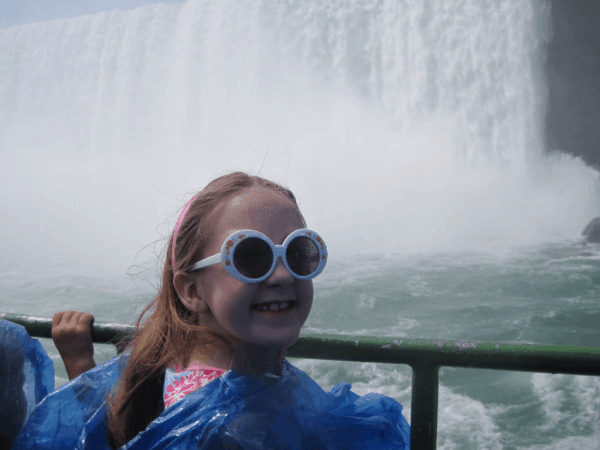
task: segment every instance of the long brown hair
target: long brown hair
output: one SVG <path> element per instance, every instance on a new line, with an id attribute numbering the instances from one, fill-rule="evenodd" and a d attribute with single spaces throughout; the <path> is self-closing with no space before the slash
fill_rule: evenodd
<path id="1" fill-rule="evenodd" d="M 198 260 L 216 225 L 210 222 L 209 217 L 219 204 L 245 189 L 255 186 L 262 186 L 282 194 L 297 204 L 295 197 L 290 190 L 265 179 L 240 172 L 236 172 L 216 178 L 194 197 L 177 233 L 175 249 L 175 266 L 171 261 L 173 234 L 169 240 L 160 286 L 157 296 L 142 312 L 136 322 L 135 329 L 127 348 L 131 353 L 114 395 L 108 395 L 108 443 L 114 449 L 119 448 L 145 429 L 159 414 L 163 405 L 164 370 L 175 361 L 180 361 L 184 368 L 188 364 L 192 349 L 202 345 L 210 352 L 219 348 L 232 349 L 232 343 L 228 337 L 219 335 L 206 326 L 195 323 L 195 319 L 179 298 L 172 282 L 176 271 L 188 269 Z M 149 310 L 153 311 L 148 318 L 142 322 L 142 318 Z M 298 209 L 299 217 L 305 227 L 305 220 Z"/>

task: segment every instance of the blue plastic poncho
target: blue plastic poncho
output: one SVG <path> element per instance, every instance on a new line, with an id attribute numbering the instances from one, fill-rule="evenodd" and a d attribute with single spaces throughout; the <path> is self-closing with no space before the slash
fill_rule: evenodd
<path id="1" fill-rule="evenodd" d="M 53 362 L 48 356 L 38 340 L 31 338 L 25 328 L 0 318 L 0 442 L 11 442 L 35 407 L 48 393 L 54 391 L 54 369 Z"/>
<path id="2" fill-rule="evenodd" d="M 215 449 L 232 448 L 248 450 L 283 449 L 299 450 L 312 449 L 409 449 L 410 428 L 402 414 L 402 406 L 393 399 L 377 394 L 371 394 L 361 397 L 350 391 L 350 383 L 339 383 L 327 394 L 305 373 L 284 360 L 281 376 L 266 374 L 253 378 L 231 370 L 199 389 L 165 410 L 139 434 L 122 448 L 127 450 L 188 449 Z M 106 437 L 106 397 L 125 365 L 127 356 L 114 358 L 87 372 L 47 397 L 35 410 L 16 441 L 14 449 L 108 449 Z"/>

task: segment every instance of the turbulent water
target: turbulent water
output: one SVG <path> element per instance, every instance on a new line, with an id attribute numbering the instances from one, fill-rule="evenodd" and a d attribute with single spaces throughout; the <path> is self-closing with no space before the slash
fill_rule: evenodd
<path id="1" fill-rule="evenodd" d="M 324 272 L 315 281 L 315 301 L 304 332 L 360 335 L 600 346 L 600 304 L 600 246 L 583 245 L 577 238 L 567 242 L 484 252 L 463 252 L 403 255 L 369 255 L 349 261 L 332 260 Z M 591 449 L 600 446 L 600 380 L 596 377 L 541 374 L 469 369 L 442 368 L 440 374 L 438 449 Z M 4 298 L 2 310 L 50 317 L 58 309 L 74 309 L 92 312 L 99 321 L 133 322 L 153 295 L 147 282 L 155 279 L 146 273 L 130 277 L 63 267 L 22 267 L 1 271 L 0 284 Z M 409 367 L 386 364 L 354 363 L 291 359 L 293 363 L 311 375 L 323 388 L 328 389 L 340 381 L 351 382 L 356 393 L 378 392 L 392 397 L 403 403 L 405 416 L 410 421 L 411 372 Z M 58 386 L 66 382 L 66 374 L 57 351 L 50 340 L 43 339 L 43 345 L 55 362 Z M 96 361 L 100 362 L 117 354 L 109 345 L 95 345 Z"/>
<path id="2" fill-rule="evenodd" d="M 600 215 L 600 175 L 580 160 L 559 151 L 548 154 L 543 136 L 547 89 L 543 72 L 544 44 L 550 39 L 548 2 L 528 1 L 278 1 L 191 0 L 182 4 L 162 4 L 0 29 L 0 195 L 2 311 L 48 316 L 68 307 L 94 313 L 98 321 L 133 321 L 152 296 L 159 253 L 182 203 L 215 176 L 235 169 L 260 174 L 291 187 L 309 224 L 327 240 L 331 257 L 327 270 L 315 282 L 316 298 L 306 331 L 384 336 L 599 345 L 597 296 L 600 250 L 582 244 L 578 235 L 589 220 Z M 452 369 L 441 372 L 438 446 L 445 449 L 598 448 L 598 378 Z M 388 365 L 294 360 L 326 389 L 341 380 L 351 382 L 358 393 L 381 392 L 402 401 L 410 418 L 410 369 Z M 97 346 L 98 362 L 115 353 L 107 347 Z M 57 363 L 57 384 L 65 382 L 64 368 Z M 56 349 L 45 341 L 47 350 L 58 363 Z M 130 264 L 139 277 L 125 276 Z"/>

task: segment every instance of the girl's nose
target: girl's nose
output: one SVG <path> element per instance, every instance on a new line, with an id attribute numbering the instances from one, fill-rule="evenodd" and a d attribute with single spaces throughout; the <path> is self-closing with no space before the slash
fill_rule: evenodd
<path id="1" fill-rule="evenodd" d="M 273 272 L 270 277 L 266 280 L 267 284 L 277 284 L 282 285 L 293 284 L 295 279 L 287 269 L 284 264 L 282 257 L 278 257 L 277 264 Z"/>

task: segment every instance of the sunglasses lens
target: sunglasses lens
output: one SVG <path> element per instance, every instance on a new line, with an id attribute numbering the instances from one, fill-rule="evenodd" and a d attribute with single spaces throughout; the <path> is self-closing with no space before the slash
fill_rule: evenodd
<path id="1" fill-rule="evenodd" d="M 294 273 L 301 276 L 306 276 L 312 274 L 317 268 L 319 264 L 319 250 L 315 243 L 310 239 L 304 236 L 300 236 L 292 240 L 287 249 L 286 257 L 289 266 Z"/>
<path id="2" fill-rule="evenodd" d="M 273 254 L 267 242 L 261 239 L 253 237 L 249 237 L 238 244 L 235 250 L 233 261 L 237 270 L 244 276 L 248 278 L 259 278 L 265 275 L 271 267 L 273 262 Z"/>

